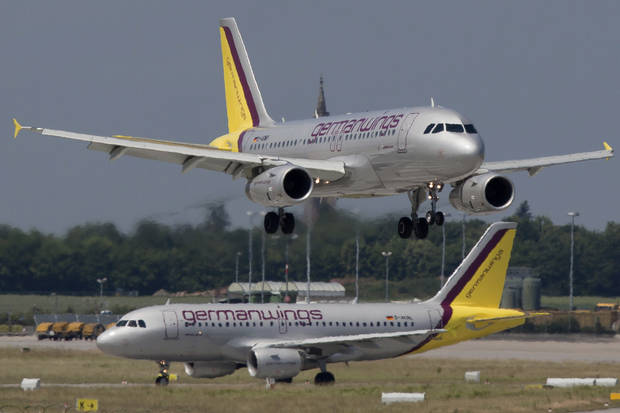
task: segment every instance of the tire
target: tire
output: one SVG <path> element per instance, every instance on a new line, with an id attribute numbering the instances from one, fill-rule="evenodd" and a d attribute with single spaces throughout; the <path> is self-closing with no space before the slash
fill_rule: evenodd
<path id="1" fill-rule="evenodd" d="M 266 232 L 266 233 L 271 234 L 275 233 L 278 229 L 279 225 L 279 215 L 273 212 L 270 212 L 265 215 L 264 220 L 264 228 Z"/>
<path id="2" fill-rule="evenodd" d="M 424 239 L 428 236 L 429 226 L 427 220 L 424 218 L 419 218 L 414 226 L 414 231 L 417 239 Z"/>
<path id="3" fill-rule="evenodd" d="M 161 386 L 166 386 L 169 384 L 169 380 L 168 378 L 163 376 L 160 376 L 156 378 L 155 383 L 156 385 Z"/>
<path id="4" fill-rule="evenodd" d="M 432 211 L 428 211 L 426 214 L 426 220 L 429 225 L 433 225 L 435 222 L 435 215 Z"/>
<path id="5" fill-rule="evenodd" d="M 281 222 L 281 229 L 284 234 L 290 234 L 294 231 L 295 225 L 295 219 L 293 214 L 291 213 L 285 213 Z"/>
<path id="6" fill-rule="evenodd" d="M 290 378 L 286 378 L 276 379 L 275 382 L 278 383 L 292 383 L 293 379 L 292 377 L 288 377 Z"/>
<path id="7" fill-rule="evenodd" d="M 399 236 L 404 239 L 408 239 L 411 235 L 413 230 L 413 225 L 412 220 L 408 217 L 403 217 L 399 220 L 398 224 L 398 228 L 397 228 Z"/>
<path id="8" fill-rule="evenodd" d="M 444 224 L 445 218 L 444 214 L 440 211 L 438 211 L 435 215 L 435 224 L 439 226 L 441 226 Z"/>
<path id="9" fill-rule="evenodd" d="M 314 384 L 318 386 L 333 385 L 335 382 L 335 378 L 333 374 L 329 372 L 319 372 L 315 377 Z"/>

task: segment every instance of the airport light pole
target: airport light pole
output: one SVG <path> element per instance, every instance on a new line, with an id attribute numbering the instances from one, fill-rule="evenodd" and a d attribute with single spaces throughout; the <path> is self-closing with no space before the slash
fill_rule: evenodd
<path id="1" fill-rule="evenodd" d="M 307 290 L 306 303 L 310 303 L 310 293 L 311 285 L 310 276 L 311 272 L 310 253 L 311 231 L 310 223 L 308 225 L 306 235 L 306 252 L 307 274 Z"/>
<path id="2" fill-rule="evenodd" d="M 239 259 L 242 254 L 240 251 L 237 251 L 235 257 L 235 283 L 238 283 L 239 281 L 238 277 L 239 273 Z"/>
<path id="3" fill-rule="evenodd" d="M 100 297 L 102 297 L 103 293 L 103 284 L 107 281 L 107 277 L 102 277 L 104 278 L 97 278 L 96 280 L 99 285 L 100 289 Z"/>
<path id="4" fill-rule="evenodd" d="M 382 254 L 385 258 L 386 259 L 385 264 L 385 301 L 389 303 L 389 258 L 392 254 L 392 252 L 390 251 L 383 251 Z"/>
<path id="5" fill-rule="evenodd" d="M 445 255 L 446 240 L 445 229 L 446 223 L 444 222 L 444 223 L 445 224 L 441 225 L 442 231 L 442 253 L 441 266 L 440 283 L 440 287 L 443 287 L 445 283 Z M 444 216 L 445 218 L 450 217 L 450 213 L 445 213 Z"/>
<path id="6" fill-rule="evenodd" d="M 251 301 L 252 277 L 252 267 L 253 255 L 252 240 L 253 242 L 252 231 L 253 227 L 252 222 L 252 216 L 256 213 L 253 211 L 245 211 L 249 218 L 249 231 L 248 254 L 249 263 L 248 272 L 248 303 L 252 302 Z"/>
<path id="7" fill-rule="evenodd" d="M 569 212 L 568 214 L 571 218 L 571 246 L 570 244 L 571 252 L 570 259 L 569 282 L 569 311 L 573 311 L 574 304 L 573 301 L 573 274 L 574 252 L 574 225 L 575 217 L 580 215 L 579 212 Z M 570 323 L 570 317 L 569 320 Z"/>
<path id="8" fill-rule="evenodd" d="M 261 271 L 262 276 L 261 289 L 261 304 L 265 303 L 264 302 L 264 295 L 265 273 L 265 240 L 266 234 L 264 230 L 260 233 L 262 233 L 261 242 L 261 266 L 262 264 Z M 260 215 L 264 217 L 266 215 L 266 211 L 262 211 L 261 210 Z"/>
<path id="9" fill-rule="evenodd" d="M 462 217 L 462 261 L 465 257 L 465 246 L 466 242 L 465 229 L 466 218 L 466 214 L 463 214 Z"/>
<path id="10" fill-rule="evenodd" d="M 289 245 L 291 241 L 298 238 L 298 234 L 293 234 L 290 236 L 286 236 L 285 239 L 285 293 L 284 302 L 288 303 L 290 302 L 289 291 L 289 281 L 288 277 L 289 273 Z"/>
<path id="11" fill-rule="evenodd" d="M 360 253 L 359 244 L 359 222 L 356 222 L 356 238 L 355 243 L 356 247 L 355 262 L 355 298 L 354 303 L 358 304 L 359 300 L 359 251 Z M 353 210 L 357 221 L 358 216 L 356 215 L 360 212 L 357 208 Z"/>

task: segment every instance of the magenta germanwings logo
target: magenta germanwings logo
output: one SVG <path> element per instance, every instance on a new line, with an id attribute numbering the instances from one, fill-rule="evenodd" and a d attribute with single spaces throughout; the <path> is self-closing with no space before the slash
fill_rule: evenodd
<path id="1" fill-rule="evenodd" d="M 185 310 L 181 311 L 183 319 L 188 322 L 205 321 L 268 321 L 272 320 L 303 321 L 309 322 L 313 321 L 323 320 L 323 315 L 321 310 L 241 310 L 224 310 L 200 310 L 196 311 L 190 310 Z"/>

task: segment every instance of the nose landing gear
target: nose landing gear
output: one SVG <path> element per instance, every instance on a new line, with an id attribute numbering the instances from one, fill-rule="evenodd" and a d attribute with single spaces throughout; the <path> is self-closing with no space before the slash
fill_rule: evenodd
<path id="1" fill-rule="evenodd" d="M 159 386 L 167 386 L 169 383 L 169 364 L 168 362 L 164 360 L 160 360 L 158 363 L 160 371 L 158 376 L 155 381 L 155 384 Z"/>
<path id="2" fill-rule="evenodd" d="M 427 184 L 428 199 L 431 201 L 431 210 L 426 213 L 425 217 L 418 217 L 417 212 L 420 205 L 424 200 L 424 192 L 421 187 L 408 191 L 408 197 L 412 206 L 411 218 L 407 217 L 403 217 L 399 220 L 398 227 L 398 233 L 400 237 L 406 239 L 410 237 L 413 231 L 417 239 L 425 239 L 428 235 L 429 225 L 435 224 L 439 226 L 443 225 L 445 219 L 444 214 L 440 211 L 436 211 L 437 200 L 439 199 L 438 194 L 443 188 L 443 183 L 434 181 Z"/>
<path id="3" fill-rule="evenodd" d="M 285 213 L 283 208 L 278 208 L 278 212 L 269 212 L 265 214 L 264 221 L 264 228 L 266 233 L 271 234 L 276 233 L 279 227 L 284 234 L 290 234 L 294 231 L 295 225 L 295 219 L 293 213 Z"/>

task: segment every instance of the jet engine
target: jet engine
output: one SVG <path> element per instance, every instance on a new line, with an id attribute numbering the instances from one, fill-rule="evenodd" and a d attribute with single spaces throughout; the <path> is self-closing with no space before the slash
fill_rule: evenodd
<path id="1" fill-rule="evenodd" d="M 187 375 L 196 378 L 213 378 L 232 374 L 236 369 L 236 364 L 231 362 L 224 362 L 216 361 L 210 362 L 199 361 L 195 362 L 188 362 L 184 363 L 184 368 Z"/>
<path id="2" fill-rule="evenodd" d="M 292 165 L 284 165 L 269 169 L 249 181 L 246 186 L 246 195 L 252 201 L 267 207 L 284 207 L 300 203 L 308 198 L 313 189 L 313 180 L 307 171 L 303 168 Z"/>
<path id="3" fill-rule="evenodd" d="M 250 351 L 247 364 L 248 370 L 252 377 L 282 379 L 295 377 L 301 371 L 302 363 L 302 357 L 298 350 L 292 349 L 270 348 L 261 348 Z"/>
<path id="4" fill-rule="evenodd" d="M 509 207 L 513 201 L 515 193 L 513 184 L 509 179 L 503 176 L 491 173 L 471 177 L 460 183 L 454 187 L 449 196 L 451 205 L 458 210 L 471 214 L 482 214 L 495 212 L 503 210 Z"/>

